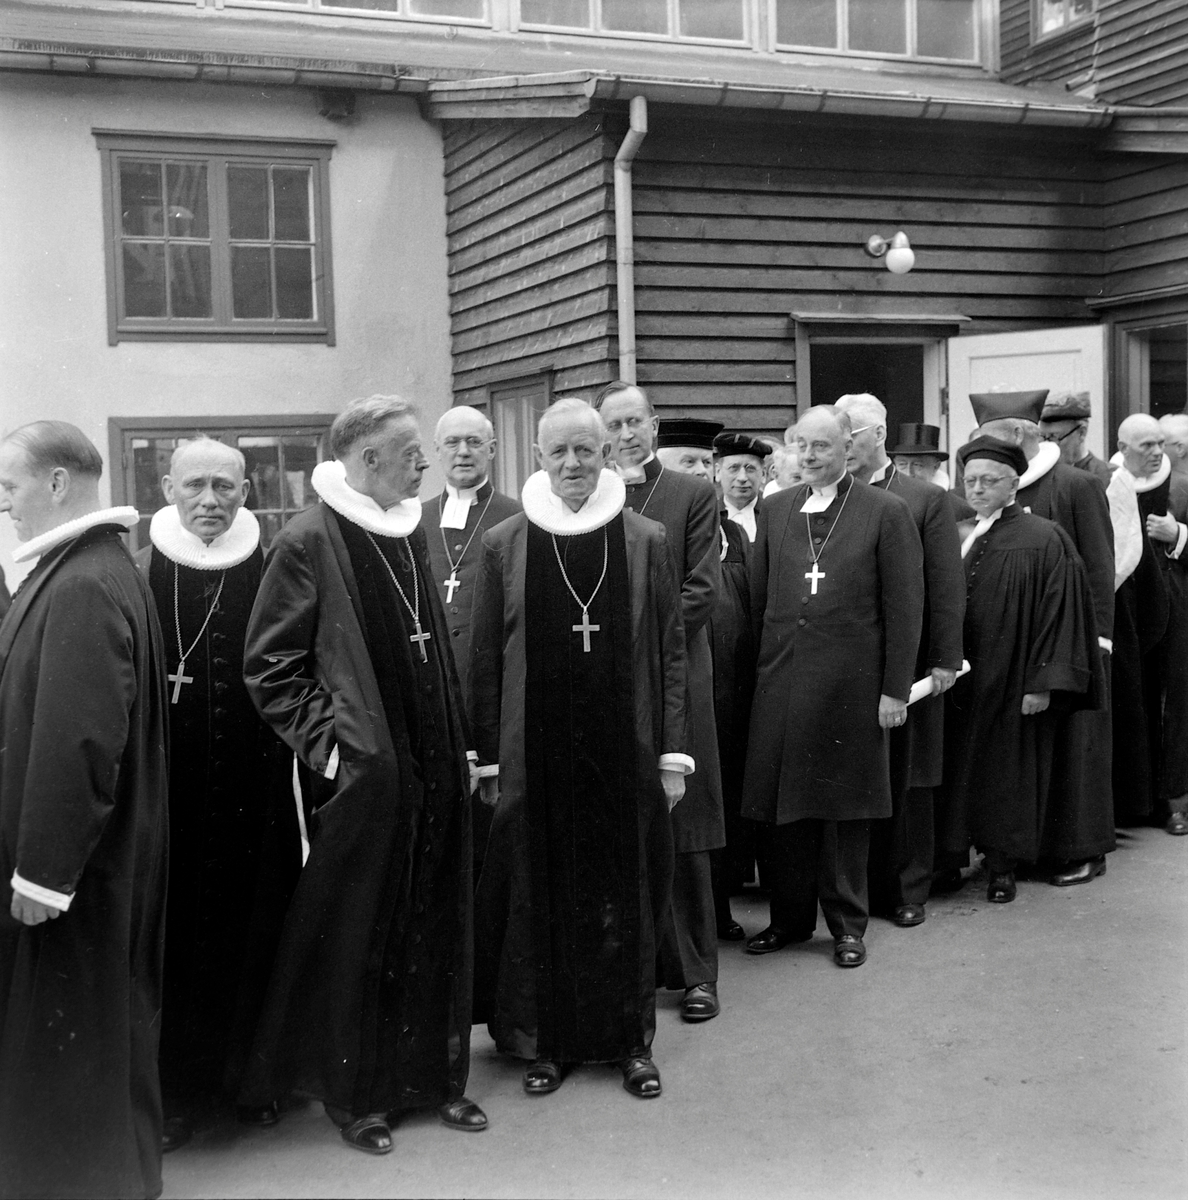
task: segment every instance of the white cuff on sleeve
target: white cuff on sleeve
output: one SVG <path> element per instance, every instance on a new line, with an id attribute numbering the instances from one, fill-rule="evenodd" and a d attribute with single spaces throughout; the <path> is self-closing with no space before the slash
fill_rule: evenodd
<path id="1" fill-rule="evenodd" d="M 483 766 L 478 766 L 478 755 L 476 751 L 470 750 L 466 752 L 469 766 L 474 769 L 478 779 L 497 777 L 499 774 L 499 765 L 496 763 Z"/>
<path id="2" fill-rule="evenodd" d="M 659 769 L 679 770 L 683 775 L 689 775 L 695 772 L 695 763 L 693 757 L 680 753 L 666 753 L 659 756 Z"/>
<path id="3" fill-rule="evenodd" d="M 326 769 L 323 774 L 326 779 L 330 781 L 335 780 L 340 761 L 339 747 L 335 745 L 330 754 Z"/>
<path id="4" fill-rule="evenodd" d="M 1181 522 L 1177 522 L 1179 533 L 1174 549 L 1169 549 L 1167 552 L 1168 557 L 1174 560 L 1178 560 L 1182 553 L 1188 540 L 1188 526 Z"/>
<path id="5" fill-rule="evenodd" d="M 1112 640 L 1104 637 L 1099 637 L 1099 647 L 1109 653 L 1112 653 L 1113 645 Z"/>
<path id="6" fill-rule="evenodd" d="M 68 911 L 73 899 L 73 894 L 60 893 L 23 879 L 15 870 L 11 880 L 11 886 L 14 891 L 30 899 L 62 912 Z"/>

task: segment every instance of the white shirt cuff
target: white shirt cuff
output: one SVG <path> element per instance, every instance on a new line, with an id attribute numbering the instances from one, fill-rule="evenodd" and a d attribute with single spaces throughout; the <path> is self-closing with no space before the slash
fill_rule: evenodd
<path id="1" fill-rule="evenodd" d="M 659 768 L 679 771 L 685 776 L 695 772 L 695 763 L 693 757 L 680 753 L 666 753 L 659 756 Z"/>
<path id="2" fill-rule="evenodd" d="M 1178 522 L 1179 535 L 1174 548 L 1167 551 L 1168 557 L 1174 560 L 1178 560 L 1182 553 L 1188 540 L 1188 525 Z"/>
<path id="3" fill-rule="evenodd" d="M 1113 645 L 1112 640 L 1104 637 L 1099 637 L 1099 647 L 1112 654 Z"/>
<path id="4" fill-rule="evenodd" d="M 14 871 L 11 881 L 13 891 L 25 897 L 57 910 L 64 912 L 68 910 L 73 899 L 73 894 L 60 893 L 23 879 Z"/>
<path id="5" fill-rule="evenodd" d="M 340 755 L 338 746 L 334 745 L 330 754 L 326 769 L 323 773 L 325 778 L 330 781 L 335 780 L 340 761 Z"/>

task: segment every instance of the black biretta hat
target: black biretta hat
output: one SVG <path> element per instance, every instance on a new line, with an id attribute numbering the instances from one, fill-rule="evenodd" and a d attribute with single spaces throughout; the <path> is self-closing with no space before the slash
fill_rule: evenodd
<path id="1" fill-rule="evenodd" d="M 720 457 L 743 454 L 755 456 L 761 460 L 773 453 L 771 444 L 761 439 L 740 432 L 726 431 L 717 435 L 713 441 L 714 452 Z"/>
<path id="2" fill-rule="evenodd" d="M 661 419 L 656 443 L 657 448 L 678 447 L 689 447 L 711 451 L 714 447 L 714 439 L 724 428 L 722 423 L 708 420 L 692 418 Z"/>
<path id="3" fill-rule="evenodd" d="M 1048 394 L 1048 389 L 1021 392 L 999 392 L 970 394 L 970 400 L 979 427 L 993 420 L 1008 418 L 1018 418 L 1038 423 Z"/>
<path id="4" fill-rule="evenodd" d="M 983 435 L 967 443 L 956 452 L 959 466 L 963 471 L 967 462 L 972 459 L 987 459 L 1009 465 L 1020 477 L 1026 472 L 1028 464 L 1026 456 L 1019 447 L 996 438 Z"/>

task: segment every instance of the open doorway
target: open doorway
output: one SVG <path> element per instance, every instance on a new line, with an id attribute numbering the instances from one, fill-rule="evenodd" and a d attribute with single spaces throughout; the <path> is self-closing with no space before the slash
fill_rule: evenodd
<path id="1" fill-rule="evenodd" d="M 925 421 L 925 348 L 922 344 L 900 343 L 813 342 L 812 349 L 811 405 L 833 403 L 843 394 L 867 392 L 874 394 L 886 406 L 888 438 L 894 444 L 899 424 Z"/>

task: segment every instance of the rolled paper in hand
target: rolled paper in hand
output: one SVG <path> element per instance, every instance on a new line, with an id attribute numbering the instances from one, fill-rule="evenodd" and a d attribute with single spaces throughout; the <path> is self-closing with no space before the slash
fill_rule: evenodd
<path id="1" fill-rule="evenodd" d="M 908 706 L 934 694 L 935 688 L 935 681 L 930 673 L 929 675 L 913 684 L 910 691 Z M 969 660 L 963 660 L 962 666 L 957 672 L 958 679 L 971 670 Z"/>

